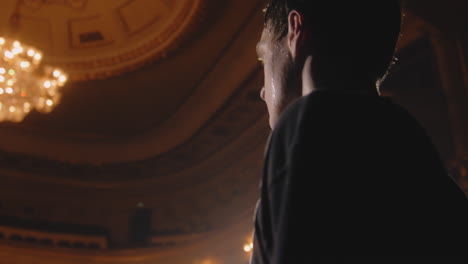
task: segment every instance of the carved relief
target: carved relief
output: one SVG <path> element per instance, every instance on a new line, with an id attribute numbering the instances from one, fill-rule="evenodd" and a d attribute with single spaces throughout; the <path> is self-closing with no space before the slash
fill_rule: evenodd
<path id="1" fill-rule="evenodd" d="M 69 39 L 70 49 L 89 48 L 113 44 L 114 40 L 111 34 L 112 31 L 106 30 L 105 23 L 103 22 L 103 18 L 100 16 L 91 16 L 93 17 L 88 17 L 76 19 L 71 19 L 68 21 Z"/>
<path id="2" fill-rule="evenodd" d="M 127 2 L 116 10 L 122 23 L 125 27 L 126 31 L 131 35 L 135 34 L 142 31 L 147 27 L 151 26 L 151 25 L 169 14 L 168 6 L 162 1 L 152 0 L 142 0 L 138 1 L 132 0 Z"/>
<path id="3" fill-rule="evenodd" d="M 200 17 L 206 0 L 175 0 L 171 1 L 157 0 L 118 0 L 89 2 L 85 0 L 21 0 L 15 8 L 20 18 L 19 27 L 20 35 L 25 36 L 24 42 L 39 48 L 45 53 L 44 62 L 62 68 L 69 73 L 70 80 L 83 81 L 105 78 L 134 70 L 151 62 L 165 57 L 176 48 L 180 46 L 193 31 L 194 27 L 200 22 Z M 43 21 L 51 25 L 48 33 L 25 20 L 26 16 L 30 20 Z M 0 11 L 0 15 L 11 14 L 10 10 Z M 51 43 L 44 43 L 47 39 Z M 42 30 L 40 34 L 36 29 Z"/>

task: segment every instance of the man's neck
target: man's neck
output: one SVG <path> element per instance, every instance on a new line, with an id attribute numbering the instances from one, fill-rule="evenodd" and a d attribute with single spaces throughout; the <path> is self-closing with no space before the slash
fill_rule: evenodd
<path id="1" fill-rule="evenodd" d="M 313 89 L 307 90 L 303 89 L 303 96 L 304 96 L 312 92 L 321 91 L 327 91 L 346 94 L 362 95 L 369 96 L 378 96 L 380 95 L 378 89 L 374 86 L 367 84 L 358 84 L 350 82 L 351 83 L 345 84 L 336 84 L 326 85 L 318 87 L 313 87 Z"/>
<path id="2" fill-rule="evenodd" d="M 304 65 L 302 71 L 302 97 L 312 92 L 317 91 L 331 91 L 343 93 L 364 95 L 371 96 L 380 96 L 376 83 L 369 80 L 358 79 L 354 78 L 351 75 L 347 77 L 343 76 L 338 76 L 335 80 L 325 83 L 318 85 L 314 82 L 311 69 L 312 65 L 312 56 L 308 56 L 304 61 Z"/>

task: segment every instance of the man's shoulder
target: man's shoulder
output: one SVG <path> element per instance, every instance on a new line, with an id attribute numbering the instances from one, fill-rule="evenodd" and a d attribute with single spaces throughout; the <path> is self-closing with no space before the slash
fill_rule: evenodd
<path id="1" fill-rule="evenodd" d="M 320 91 L 311 93 L 296 100 L 287 107 L 280 117 L 275 130 L 286 132 L 289 134 L 298 132 L 308 126 L 312 126 L 316 127 L 321 124 L 330 125 L 345 125 L 351 121 L 363 120 L 368 119 L 377 118 L 379 114 L 396 114 L 398 106 L 394 104 L 390 98 L 377 96 L 364 96 L 353 94 L 346 94 L 338 92 Z"/>
<path id="2" fill-rule="evenodd" d="M 313 114 L 319 112 L 314 110 L 318 110 L 327 106 L 325 102 L 327 99 L 325 93 L 319 92 L 314 92 L 307 95 L 301 97 L 297 99 L 288 106 L 284 110 L 279 119 L 276 127 L 281 128 L 302 122 L 305 117 Z"/>

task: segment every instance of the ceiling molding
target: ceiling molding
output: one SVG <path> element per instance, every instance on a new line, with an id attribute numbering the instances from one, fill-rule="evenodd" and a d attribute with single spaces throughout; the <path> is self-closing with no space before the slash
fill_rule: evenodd
<path id="1" fill-rule="evenodd" d="M 27 120 L 21 124 L 16 125 L 2 124 L 0 128 L 0 134 L 5 140 L 0 141 L 0 149 L 6 152 L 19 153 L 29 156 L 41 157 L 47 159 L 79 164 L 99 165 L 109 163 L 136 161 L 156 156 L 169 151 L 185 142 L 209 120 L 242 83 L 242 80 L 258 67 L 255 52 L 255 45 L 258 39 L 262 25 L 262 16 L 260 11 L 263 4 L 262 0 L 251 4 L 254 10 L 248 12 L 246 19 L 231 37 L 233 37 L 219 59 L 213 62 L 208 71 L 197 81 L 191 89 L 191 93 L 181 102 L 177 102 L 178 106 L 161 121 L 126 135 L 118 135 L 119 130 L 110 130 L 105 134 L 96 137 L 70 136 L 68 132 L 49 127 L 47 123 L 39 122 L 34 126 Z M 67 99 L 64 95 L 63 103 L 56 109 L 57 113 L 51 113 L 50 117 L 60 114 L 60 108 L 66 108 Z M 141 117 L 136 118 L 147 122 L 154 118 L 150 112 Z M 122 124 L 118 119 L 111 121 L 103 119 L 101 123 L 110 123 Z M 132 126 L 127 126 L 127 130 L 131 132 Z M 158 97 L 151 104 L 157 104 Z M 163 89 L 173 89 L 168 86 Z"/>
<path id="2" fill-rule="evenodd" d="M 112 163 L 100 165 L 95 165 L 83 163 L 70 163 L 22 154 L 17 154 L 5 151 L 0 151 L 0 164 L 1 170 L 23 172 L 37 177 L 73 179 L 88 182 L 117 182 L 136 181 L 148 178 L 155 178 L 174 174 L 188 169 L 217 153 L 220 149 L 240 135 L 249 127 L 263 119 L 266 113 L 266 106 L 259 96 L 259 88 L 263 84 L 262 72 L 258 67 L 248 77 L 239 88 L 216 114 L 183 143 L 163 154 L 136 161 Z"/>

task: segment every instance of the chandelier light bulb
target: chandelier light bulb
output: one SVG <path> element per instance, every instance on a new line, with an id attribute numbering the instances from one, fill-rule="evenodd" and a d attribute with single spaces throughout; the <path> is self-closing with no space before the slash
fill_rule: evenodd
<path id="1" fill-rule="evenodd" d="M 30 67 L 30 63 L 27 61 L 23 61 L 20 63 L 20 67 L 26 69 L 24 68 L 29 68 Z"/>
<path id="2" fill-rule="evenodd" d="M 14 57 L 14 53 L 13 53 L 9 51 L 5 51 L 4 55 L 9 59 L 13 59 Z"/>
<path id="3" fill-rule="evenodd" d="M 34 56 L 34 60 L 39 61 L 42 59 L 42 55 L 40 53 L 36 53 Z"/>
<path id="4" fill-rule="evenodd" d="M 0 87 L 0 105 L 0 121 L 9 121 L 18 122 L 22 121 L 27 114 L 33 110 L 44 113 L 50 112 L 57 105 L 60 98 L 60 88 L 64 86 L 68 79 L 67 74 L 60 69 L 41 64 L 43 56 L 42 52 L 33 47 L 21 44 L 21 41 L 0 37 Z"/>

